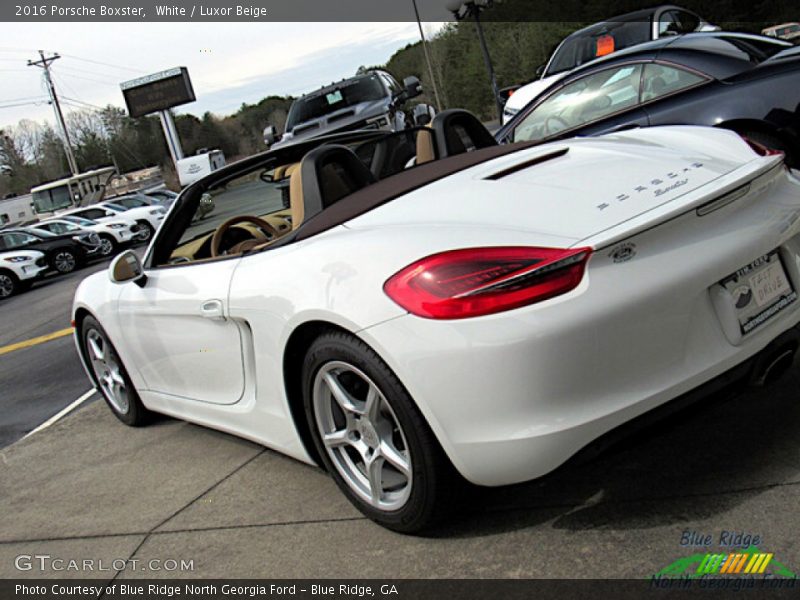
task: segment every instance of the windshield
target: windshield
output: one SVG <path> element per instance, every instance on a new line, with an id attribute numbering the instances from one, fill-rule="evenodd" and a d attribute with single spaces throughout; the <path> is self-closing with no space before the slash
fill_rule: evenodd
<path id="1" fill-rule="evenodd" d="M 52 212 L 59 209 L 67 208 L 72 206 L 72 199 L 68 185 L 64 185 L 38 191 L 32 194 L 35 213 L 41 213 Z"/>
<path id="2" fill-rule="evenodd" d="M 319 118 L 344 108 L 368 101 L 377 100 L 388 96 L 377 75 L 373 74 L 343 84 L 329 90 L 325 93 L 320 93 L 295 100 L 291 107 L 287 120 L 286 130 L 290 131 L 299 124 L 310 120 Z"/>
<path id="3" fill-rule="evenodd" d="M 795 24 L 790 26 L 784 27 L 777 30 L 777 35 L 782 36 L 787 35 L 793 33 L 800 32 L 800 24 Z"/>
<path id="4" fill-rule="evenodd" d="M 570 70 L 597 58 L 622 49 L 649 41 L 651 37 L 651 24 L 646 21 L 635 21 L 631 22 L 609 22 L 580 34 L 573 35 L 566 39 L 556 51 L 543 77 Z"/>
<path id="5" fill-rule="evenodd" d="M 119 205 L 112 203 L 107 203 L 102 206 L 104 206 L 108 208 L 117 212 L 124 212 L 128 209 L 120 205 Z"/>
<path id="6" fill-rule="evenodd" d="M 38 228 L 34 230 L 28 229 L 23 230 L 27 233 L 37 236 L 41 238 L 52 237 L 57 237 L 57 235 L 49 231 Z"/>

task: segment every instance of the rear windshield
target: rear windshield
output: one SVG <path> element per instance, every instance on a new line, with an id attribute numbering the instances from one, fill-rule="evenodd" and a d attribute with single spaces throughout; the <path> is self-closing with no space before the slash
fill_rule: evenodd
<path id="1" fill-rule="evenodd" d="M 674 49 L 684 45 L 694 50 L 700 50 L 754 64 L 760 63 L 780 52 L 792 47 L 789 43 L 778 39 L 719 35 L 705 37 L 688 36 L 673 45 Z"/>
<path id="2" fill-rule="evenodd" d="M 378 100 L 388 95 L 376 74 L 372 74 L 356 80 L 344 83 L 323 93 L 298 99 L 292 105 L 287 119 L 286 130 L 290 131 L 299 124 L 322 117 L 335 111 L 367 101 Z"/>
<path id="3" fill-rule="evenodd" d="M 593 28 L 585 33 L 568 37 L 557 50 L 545 75 L 550 75 L 571 70 L 594 59 L 618 50 L 643 43 L 651 40 L 651 25 L 649 21 L 632 21 L 630 22 L 612 22 L 604 23 L 601 27 Z"/>

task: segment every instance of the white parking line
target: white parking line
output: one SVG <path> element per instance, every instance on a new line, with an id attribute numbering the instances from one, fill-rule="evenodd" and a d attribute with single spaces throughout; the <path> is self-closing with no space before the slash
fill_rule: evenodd
<path id="1" fill-rule="evenodd" d="M 68 414 L 92 396 L 97 391 L 94 389 L 90 389 L 76 400 L 59 412 L 27 434 L 21 439 L 25 439 L 28 437 L 49 427 Z"/>

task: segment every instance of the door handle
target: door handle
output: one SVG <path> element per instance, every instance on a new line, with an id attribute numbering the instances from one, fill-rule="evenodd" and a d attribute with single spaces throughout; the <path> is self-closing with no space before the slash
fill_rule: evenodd
<path id="1" fill-rule="evenodd" d="M 201 306 L 200 312 L 203 317 L 216 320 L 225 320 L 224 309 L 222 301 L 213 299 L 204 302 Z"/>

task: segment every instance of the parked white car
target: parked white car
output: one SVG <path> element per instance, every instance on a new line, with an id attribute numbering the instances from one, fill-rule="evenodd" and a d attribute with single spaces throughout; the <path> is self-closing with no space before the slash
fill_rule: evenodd
<path id="1" fill-rule="evenodd" d="M 707 22 L 690 10 L 671 5 L 663 5 L 630 13 L 613 18 L 608 21 L 595 24 L 570 34 L 560 43 L 546 64 L 537 73 L 538 79 L 518 88 L 508 99 L 503 109 L 502 124 L 506 124 L 517 112 L 574 69 L 600 57 L 606 56 L 616 51 L 667 36 L 700 31 L 716 31 L 718 27 Z"/>
<path id="2" fill-rule="evenodd" d="M 42 252 L 31 250 L 14 250 L 10 251 L 0 252 L 0 298 L 5 298 L 28 289 L 32 284 L 48 268 L 46 257 Z"/>
<path id="3" fill-rule="evenodd" d="M 79 285 L 74 302 L 75 339 L 86 371 L 117 418 L 129 425 L 143 425 L 154 410 L 253 440 L 308 463 L 324 464 L 344 494 L 364 515 L 393 530 L 418 532 L 449 512 L 460 476 L 477 485 L 496 486 L 531 480 L 550 472 L 596 438 L 719 377 L 763 382 L 789 367 L 800 342 L 800 179 L 783 165 L 783 157 L 727 130 L 699 127 L 656 127 L 544 144 L 521 143 L 499 146 L 474 115 L 452 110 L 437 114 L 430 127 L 396 133 L 358 132 L 286 146 L 226 167 L 187 190 L 176 214 L 154 240 L 143 261 L 130 250 L 119 255 L 105 273 L 92 274 Z M 218 213 L 200 222 L 190 220 L 203 194 L 214 195 Z M 417 166 L 405 168 L 415 148 Z"/>
<path id="4" fill-rule="evenodd" d="M 104 202 L 84 207 L 70 210 L 59 213 L 57 217 L 76 216 L 103 223 L 118 221 L 124 219 L 134 221 L 140 228 L 139 237 L 140 241 L 148 241 L 159 227 L 166 214 L 166 208 L 153 206 L 128 208 L 109 202 Z"/>
<path id="5" fill-rule="evenodd" d="M 122 219 L 101 223 L 73 215 L 68 215 L 61 217 L 49 219 L 30 225 L 30 227 L 59 234 L 83 230 L 94 231 L 98 236 L 101 244 L 99 252 L 101 256 L 110 256 L 121 246 L 137 240 L 140 233 L 140 228 L 134 220 Z"/>

